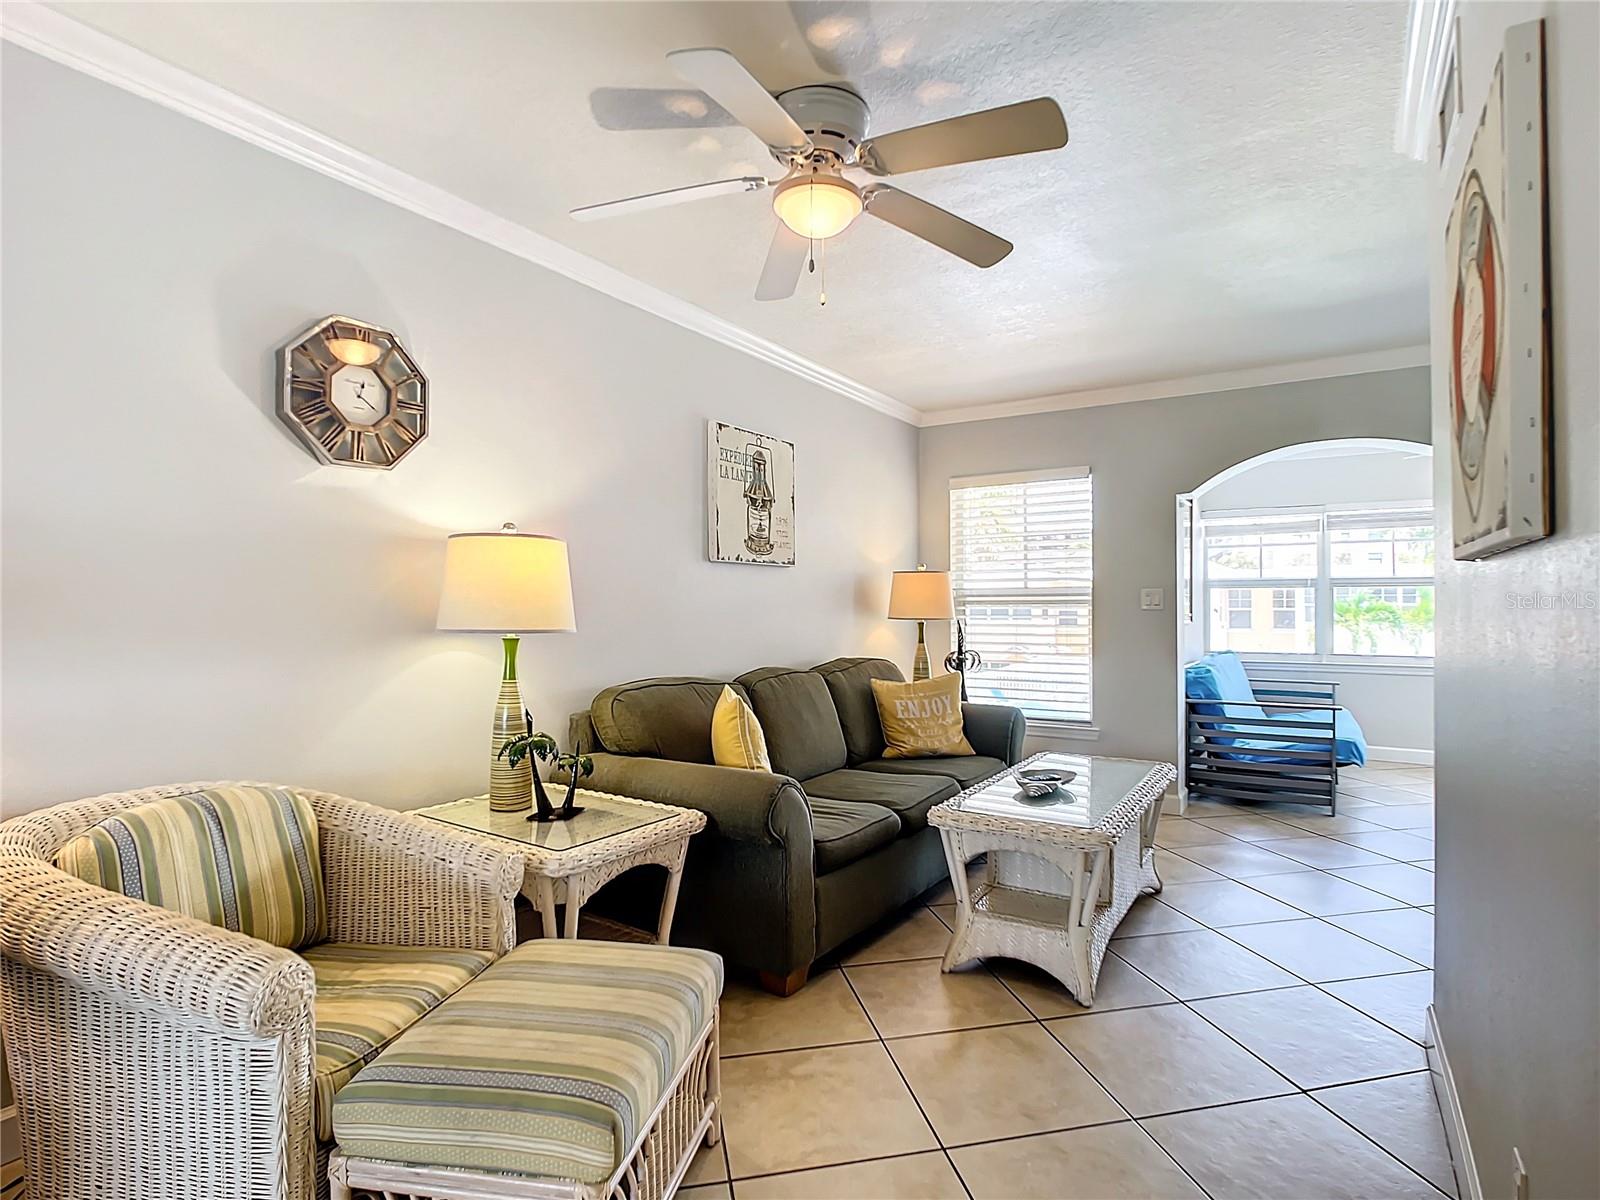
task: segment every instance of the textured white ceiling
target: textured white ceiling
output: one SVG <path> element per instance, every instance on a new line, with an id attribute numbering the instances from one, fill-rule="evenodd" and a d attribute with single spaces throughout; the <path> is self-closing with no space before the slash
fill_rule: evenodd
<path id="1" fill-rule="evenodd" d="M 57 9 L 206 79 L 583 252 L 904 402 L 928 411 L 1415 345 L 1426 335 L 1424 168 L 1390 149 L 1404 41 L 1405 3 L 1108 3 L 56 4 Z M 865 219 L 827 247 L 827 307 L 807 279 L 793 301 L 761 305 L 751 297 L 774 222 L 766 196 L 741 194 L 590 225 L 568 219 L 570 206 L 776 167 L 755 138 L 738 127 L 604 128 L 671 121 L 698 109 L 664 61 L 665 51 L 704 44 L 732 49 L 773 92 L 810 82 L 846 80 L 868 100 L 879 132 L 1044 94 L 1062 103 L 1072 137 L 1064 151 L 899 176 L 895 183 L 1013 240 L 1017 251 L 997 267 L 981 272 L 880 222 Z"/>

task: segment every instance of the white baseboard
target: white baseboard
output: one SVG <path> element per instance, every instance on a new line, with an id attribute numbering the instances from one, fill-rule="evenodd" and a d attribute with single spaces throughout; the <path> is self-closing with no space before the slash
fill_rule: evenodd
<path id="1" fill-rule="evenodd" d="M 1384 762 L 1395 762 L 1434 766 L 1434 750 L 1428 749 L 1375 746 L 1368 746 L 1368 755 L 1369 763 L 1373 761 Z"/>
<path id="2" fill-rule="evenodd" d="M 1434 1006 L 1430 1004 L 1426 1010 L 1427 1028 L 1427 1062 L 1442 1116 L 1447 1140 L 1461 1200 L 1483 1200 L 1483 1191 L 1476 1169 L 1456 1086 L 1442 1042 Z"/>
<path id="3" fill-rule="evenodd" d="M 1186 812 L 1188 802 L 1186 790 L 1180 789 L 1175 780 L 1165 791 L 1162 798 L 1162 814 L 1181 816 Z"/>

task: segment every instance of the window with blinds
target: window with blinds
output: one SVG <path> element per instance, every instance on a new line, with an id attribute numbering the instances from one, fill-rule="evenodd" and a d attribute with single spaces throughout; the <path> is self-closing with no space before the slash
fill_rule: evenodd
<path id="1" fill-rule="evenodd" d="M 1207 641 L 1209 650 L 1232 649 L 1244 654 L 1307 656 L 1329 661 L 1343 658 L 1422 659 L 1433 654 L 1433 512 L 1425 505 L 1360 506 L 1208 513 L 1203 520 L 1203 592 L 1208 606 Z"/>
<path id="2" fill-rule="evenodd" d="M 1086 468 L 951 480 L 950 493 L 950 546 L 951 582 L 957 618 L 963 622 L 968 647 L 981 655 L 982 665 L 967 674 L 968 692 L 973 701 L 1008 702 L 1036 721 L 1088 722 L 1091 716 L 1092 536 L 1092 479 Z"/>

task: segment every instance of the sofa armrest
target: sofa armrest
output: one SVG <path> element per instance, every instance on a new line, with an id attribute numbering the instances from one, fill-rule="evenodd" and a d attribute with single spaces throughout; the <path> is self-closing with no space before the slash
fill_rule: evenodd
<path id="1" fill-rule="evenodd" d="M 1023 756 L 1023 745 L 1026 732 L 1026 719 L 1021 710 L 1011 706 L 962 702 L 962 711 L 965 734 L 976 753 L 1000 759 L 1010 765 L 1016 764 Z"/>
<path id="2" fill-rule="evenodd" d="M 701 811 L 707 815 L 710 829 L 721 836 L 738 841 L 778 845 L 794 841 L 802 833 L 809 854 L 810 812 L 802 787 L 790 777 L 760 771 L 601 752 L 593 755 L 594 773 L 583 781 L 586 787 Z"/>
<path id="3" fill-rule="evenodd" d="M 43 862 L 7 853 L 0 857 L 0 906 L 6 917 L 0 928 L 0 951 L 9 960 L 125 1006 L 158 1012 L 172 1019 L 239 1036 L 271 1039 L 310 1026 L 314 985 L 311 967 L 292 951 L 88 884 Z"/>
<path id="4" fill-rule="evenodd" d="M 326 793 L 306 792 L 317 815 L 327 898 L 329 940 L 393 945 L 436 946 L 506 953 L 515 943 L 514 905 L 523 880 L 523 857 L 439 822 Z"/>
<path id="5" fill-rule="evenodd" d="M 1183 700 L 1186 707 L 1191 710 L 1202 705 L 1227 709 L 1228 707 L 1241 708 L 1249 707 L 1328 712 L 1344 711 L 1345 706 L 1320 702 L 1265 701 L 1252 705 L 1238 701 L 1187 697 Z M 1259 721 L 1263 718 L 1256 718 L 1219 714 L 1214 717 L 1218 720 Z"/>
<path id="6" fill-rule="evenodd" d="M 1318 701 L 1323 707 L 1336 704 L 1338 682 L 1279 680 L 1252 680 L 1252 690 L 1259 704 L 1265 707 L 1282 707 L 1288 702 L 1311 700 Z"/>
<path id="7" fill-rule="evenodd" d="M 1262 700 L 1259 706 L 1263 707 L 1289 710 L 1324 711 L 1329 712 L 1342 711 L 1344 706 L 1322 702 L 1280 701 L 1270 701 Z M 1202 701 L 1199 703 L 1220 703 L 1215 701 Z M 1225 704 L 1234 702 L 1220 702 Z"/>
<path id="8" fill-rule="evenodd" d="M 800 785 L 788 776 L 710 765 L 600 752 L 592 755 L 595 770 L 584 782 L 595 789 L 702 811 L 708 818 L 708 829 L 691 839 L 678 908 L 679 926 L 689 944 L 710 946 L 735 965 L 783 976 L 812 963 L 817 953 L 817 901 L 815 855 L 810 805 Z"/>

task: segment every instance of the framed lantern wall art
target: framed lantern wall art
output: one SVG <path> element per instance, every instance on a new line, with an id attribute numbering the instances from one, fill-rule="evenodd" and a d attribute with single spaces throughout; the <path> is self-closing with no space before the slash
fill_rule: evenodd
<path id="1" fill-rule="evenodd" d="M 1451 343 L 1448 367 L 1451 432 L 1452 541 L 1456 560 L 1476 560 L 1549 535 L 1549 447 L 1550 357 L 1544 101 L 1543 23 L 1537 21 L 1509 28 L 1480 121 L 1475 129 L 1445 233 Z"/>
<path id="2" fill-rule="evenodd" d="M 794 443 L 717 421 L 708 424 L 708 558 L 714 562 L 791 566 L 795 563 L 795 504 Z"/>

